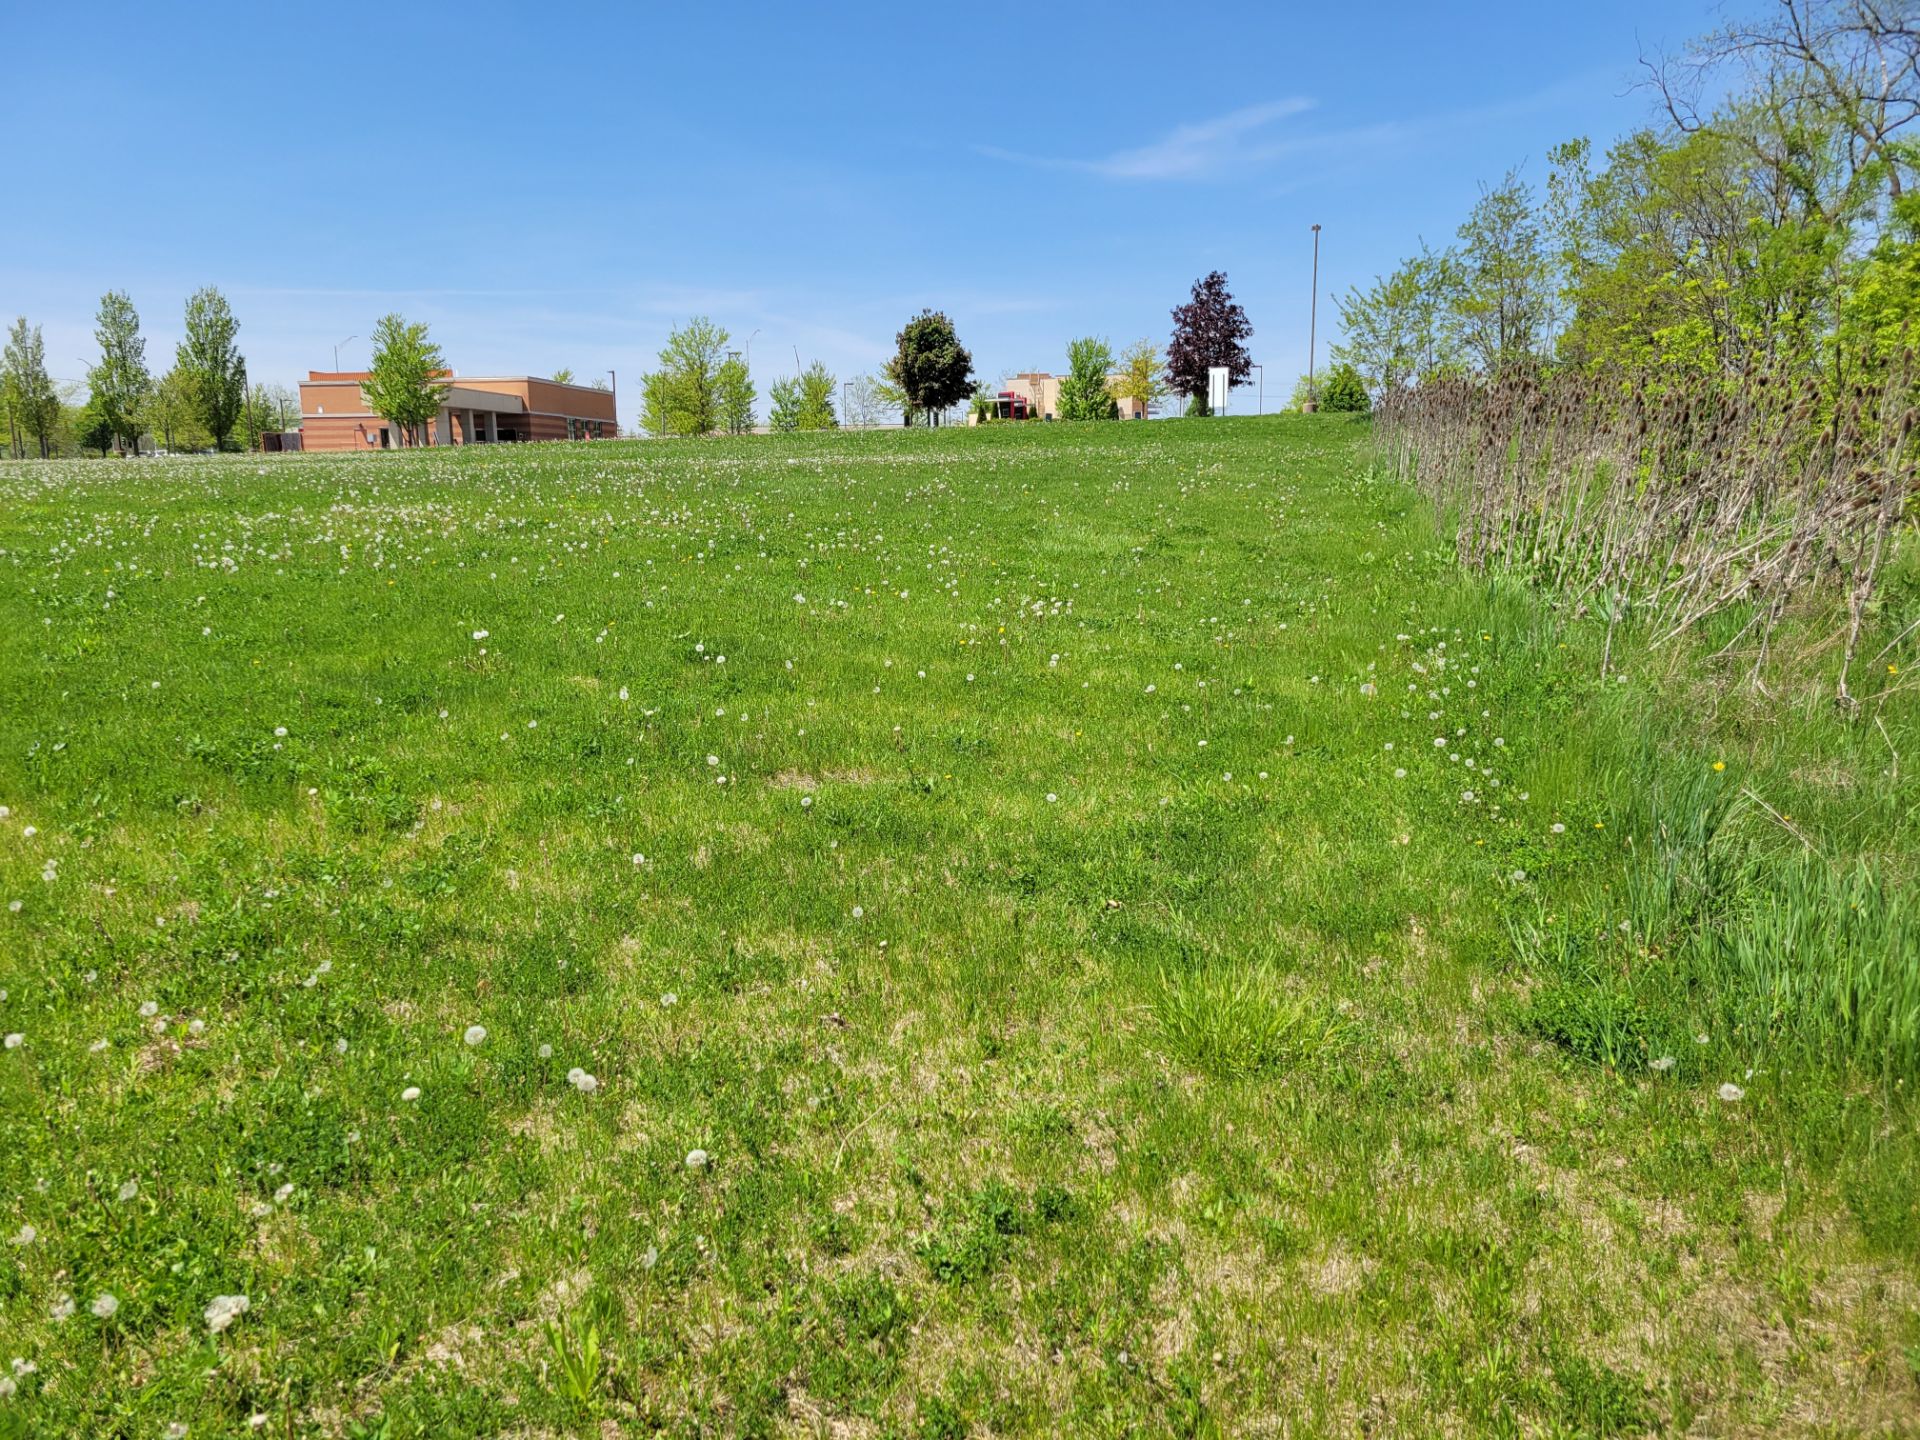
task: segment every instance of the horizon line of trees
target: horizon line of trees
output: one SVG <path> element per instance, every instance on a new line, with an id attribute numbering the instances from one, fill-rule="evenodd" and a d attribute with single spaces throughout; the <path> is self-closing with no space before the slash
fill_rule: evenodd
<path id="1" fill-rule="evenodd" d="M 896 336 L 894 354 L 878 372 L 841 381 L 817 360 L 779 379 L 769 388 L 768 428 L 776 432 L 836 428 L 842 423 L 867 428 L 895 415 L 903 427 L 952 423 L 966 405 L 980 418 L 992 418 L 994 399 L 1006 378 L 990 382 L 975 376 L 972 354 L 960 341 L 950 316 L 929 308 L 910 318 Z M 1117 420 L 1122 400 L 1149 411 L 1171 394 L 1186 398 L 1188 414 L 1207 415 L 1208 370 L 1226 366 L 1233 386 L 1245 385 L 1254 367 L 1244 342 L 1254 333 L 1243 309 L 1231 295 L 1224 272 L 1213 271 L 1195 283 L 1188 301 L 1172 310 L 1173 337 L 1164 355 L 1150 338 L 1134 342 L 1116 354 L 1106 337 L 1082 336 L 1068 342 L 1068 372 L 1061 378 L 1060 420 Z M 754 427 L 757 393 L 743 353 L 729 348 L 730 333 L 704 315 L 672 330 L 654 369 L 641 376 L 641 426 L 649 435 L 682 437 L 745 433 Z M 1366 394 L 1354 381 L 1352 408 L 1365 409 Z"/>
<path id="2" fill-rule="evenodd" d="M 22 317 L 10 328 L 0 363 L 0 403 L 9 455 L 49 457 L 70 448 L 139 455 L 143 439 L 164 451 L 231 448 L 236 437 L 251 450 L 262 432 L 298 424 L 299 401 L 284 385 L 249 385 L 232 308 L 217 288 L 207 286 L 190 296 L 173 366 L 156 379 L 148 366 L 139 315 L 125 291 L 102 296 L 94 330 L 100 358 L 87 369 L 85 401 L 47 374 L 43 334 Z M 973 360 L 946 313 L 925 308 L 896 335 L 895 352 L 878 373 L 840 380 L 818 359 L 774 380 L 768 391 L 768 429 L 780 432 L 832 429 L 844 422 L 867 428 L 895 415 L 903 426 L 950 424 L 969 402 L 984 416 L 998 383 L 976 378 Z M 1188 301 L 1172 309 L 1173 335 L 1164 353 L 1148 338 L 1133 343 L 1117 354 L 1104 336 L 1070 340 L 1059 405 L 1061 420 L 1116 419 L 1123 400 L 1147 412 L 1171 395 L 1185 398 L 1188 414 L 1207 414 L 1207 371 L 1224 365 L 1234 387 L 1246 383 L 1253 367 L 1245 343 L 1253 328 L 1218 270 L 1195 282 Z M 754 428 L 759 391 L 726 329 L 699 315 L 671 331 L 654 369 L 641 376 L 641 428 L 656 436 L 739 434 Z M 403 447 L 423 444 L 448 384 L 445 357 L 424 324 L 392 312 L 376 322 L 365 392 L 369 408 L 392 423 Z M 563 367 L 553 379 L 573 384 L 573 372 Z"/>
<path id="3" fill-rule="evenodd" d="M 265 429 L 285 429 L 298 422 L 299 406 L 293 391 L 281 385 L 249 385 L 245 360 L 237 345 L 238 322 L 222 292 L 211 286 L 196 291 L 185 303 L 184 332 L 171 367 L 156 379 L 149 368 L 138 313 L 126 292 L 110 291 L 100 301 L 93 333 L 100 357 L 86 370 L 84 400 L 76 383 L 57 381 L 48 370 L 42 329 L 21 316 L 11 324 L 0 356 L 0 417 L 8 456 L 50 458 L 73 450 L 139 454 L 143 438 L 163 450 L 227 449 L 254 448 Z"/>

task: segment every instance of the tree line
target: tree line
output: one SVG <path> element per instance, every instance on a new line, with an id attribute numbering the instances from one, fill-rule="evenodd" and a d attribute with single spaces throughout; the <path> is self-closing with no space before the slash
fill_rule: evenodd
<path id="1" fill-rule="evenodd" d="M 996 398 L 1004 382 L 982 379 L 947 313 L 927 308 L 908 319 L 895 338 L 895 353 L 877 373 L 840 380 L 817 359 L 774 381 L 769 388 L 768 427 L 777 432 L 877 425 L 897 419 L 903 426 L 950 424 L 969 407 L 981 419 L 997 418 Z M 1173 336 L 1164 353 L 1151 339 L 1141 339 L 1116 353 L 1108 339 L 1088 335 L 1070 341 L 1059 393 L 1060 420 L 1117 420 L 1123 401 L 1147 410 L 1171 395 L 1185 399 L 1189 414 L 1207 414 L 1207 374 L 1212 366 L 1226 366 L 1233 386 L 1246 384 L 1254 367 L 1245 343 L 1254 333 L 1243 308 L 1233 299 L 1225 274 L 1215 271 L 1195 283 L 1188 301 L 1172 310 Z M 653 369 L 642 377 L 641 427 L 654 437 L 744 433 L 754 428 L 758 393 L 743 351 L 732 348 L 730 332 L 707 317 L 695 317 L 672 331 Z M 1365 408 L 1362 389 L 1355 408 Z"/>
<path id="2" fill-rule="evenodd" d="M 9 456 L 47 458 L 74 451 L 139 453 L 143 439 L 163 450 L 254 448 L 261 433 L 299 424 L 298 398 L 285 385 L 249 385 L 245 360 L 237 345 L 238 323 L 227 300 L 215 287 L 196 290 L 185 305 L 184 337 L 176 348 L 173 365 L 156 379 L 149 368 L 139 316 L 128 294 L 112 290 L 102 297 L 94 322 L 98 359 L 86 371 L 84 401 L 75 385 L 57 381 L 49 372 L 41 328 L 20 317 L 10 326 L 0 360 L 0 415 Z"/>
<path id="3" fill-rule="evenodd" d="M 165 451 L 256 447 L 259 434 L 299 424 L 298 399 L 285 387 L 248 385 L 245 360 L 237 345 L 238 323 L 226 298 L 210 286 L 191 296 L 173 366 L 156 379 L 148 366 L 139 315 L 124 291 L 103 295 L 96 318 L 97 361 L 87 369 L 84 402 L 48 376 L 41 332 L 21 318 L 10 329 L 0 369 L 0 401 L 10 454 L 48 456 L 74 449 L 137 455 L 144 440 Z M 840 380 L 818 359 L 772 381 L 767 392 L 769 429 L 786 432 L 874 425 L 897 417 L 904 426 L 949 424 L 969 404 L 981 418 L 997 418 L 1000 382 L 981 379 L 948 314 L 927 308 L 909 319 L 896 336 L 894 355 L 878 373 Z M 1061 420 L 1115 420 L 1123 402 L 1144 412 L 1171 396 L 1182 398 L 1190 415 L 1208 413 L 1208 370 L 1225 366 L 1233 387 L 1248 383 L 1253 367 L 1246 343 L 1254 331 L 1219 270 L 1195 282 L 1187 301 L 1172 309 L 1172 336 L 1164 351 L 1147 338 L 1116 352 L 1106 338 L 1086 335 L 1070 342 L 1058 403 Z M 745 353 L 732 347 L 730 332 L 707 317 L 695 317 L 671 332 L 654 368 L 641 377 L 641 427 L 656 437 L 744 433 L 754 427 L 759 396 Z M 423 445 L 452 373 L 425 325 L 391 313 L 376 322 L 365 392 L 369 408 L 392 424 L 403 445 Z M 1332 378 L 1317 398 L 1324 408 L 1365 408 L 1365 389 Z"/>
<path id="4" fill-rule="evenodd" d="M 1920 311 L 1920 152 L 1908 129 L 1920 115 L 1920 10 L 1909 0 L 1781 0 L 1756 21 L 1732 20 L 1676 57 L 1642 62 L 1654 118 L 1598 155 L 1583 138 L 1553 148 L 1543 191 L 1513 173 L 1483 191 L 1448 248 L 1421 252 L 1340 305 L 1346 332 L 1337 350 L 1377 392 L 1381 449 L 1403 479 L 1423 489 L 1452 524 L 1463 564 L 1517 571 L 1557 590 L 1576 612 L 1606 618 L 1605 672 L 1617 626 L 1640 625 L 1659 643 L 1712 630 L 1715 665 L 1738 660 L 1759 689 L 1783 634 L 1808 636 L 1801 659 L 1836 654 L 1835 698 L 1851 713 L 1857 668 L 1905 594 L 1903 544 L 1920 490 L 1911 325 Z M 1911 633 L 1907 624 L 1872 659 L 1883 662 Z"/>

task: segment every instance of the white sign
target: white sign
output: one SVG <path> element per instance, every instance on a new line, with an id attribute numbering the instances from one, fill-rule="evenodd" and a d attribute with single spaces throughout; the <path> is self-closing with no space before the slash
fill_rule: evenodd
<path id="1" fill-rule="evenodd" d="M 1213 366 L 1208 369 L 1208 406 L 1211 413 L 1224 414 L 1226 409 L 1230 384 L 1230 368 L 1222 366 Z"/>

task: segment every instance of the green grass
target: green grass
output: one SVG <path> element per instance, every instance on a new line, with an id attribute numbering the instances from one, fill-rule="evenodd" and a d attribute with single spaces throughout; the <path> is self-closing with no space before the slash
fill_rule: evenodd
<path id="1" fill-rule="evenodd" d="M 689 1435 L 1920 1434 L 1920 1143 L 1916 1142 L 1915 717 L 1907 679 L 1888 670 L 1851 721 L 1792 679 L 1767 700 L 1724 681 L 1699 655 L 1614 637 L 1625 682 L 1594 683 L 1605 628 L 1511 582 L 1467 580 L 1421 506 L 1369 470 L 1364 424 L 1291 418 L 245 460 L 0 466 L 0 855 L 0 1032 L 0 1262 L 0 1361 L 27 1364 L 0 1406 L 0 1436 Z M 249 1306 L 215 1333 L 207 1307 L 234 1294 Z"/>

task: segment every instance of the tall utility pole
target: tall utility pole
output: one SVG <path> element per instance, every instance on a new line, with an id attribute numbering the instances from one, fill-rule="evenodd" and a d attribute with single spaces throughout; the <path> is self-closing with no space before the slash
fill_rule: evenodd
<path id="1" fill-rule="evenodd" d="M 1311 226 L 1313 237 L 1312 293 L 1310 299 L 1310 344 L 1309 367 L 1309 401 L 1317 411 L 1317 390 L 1314 377 L 1317 342 L 1317 270 L 1320 224 L 1315 223 Z"/>

